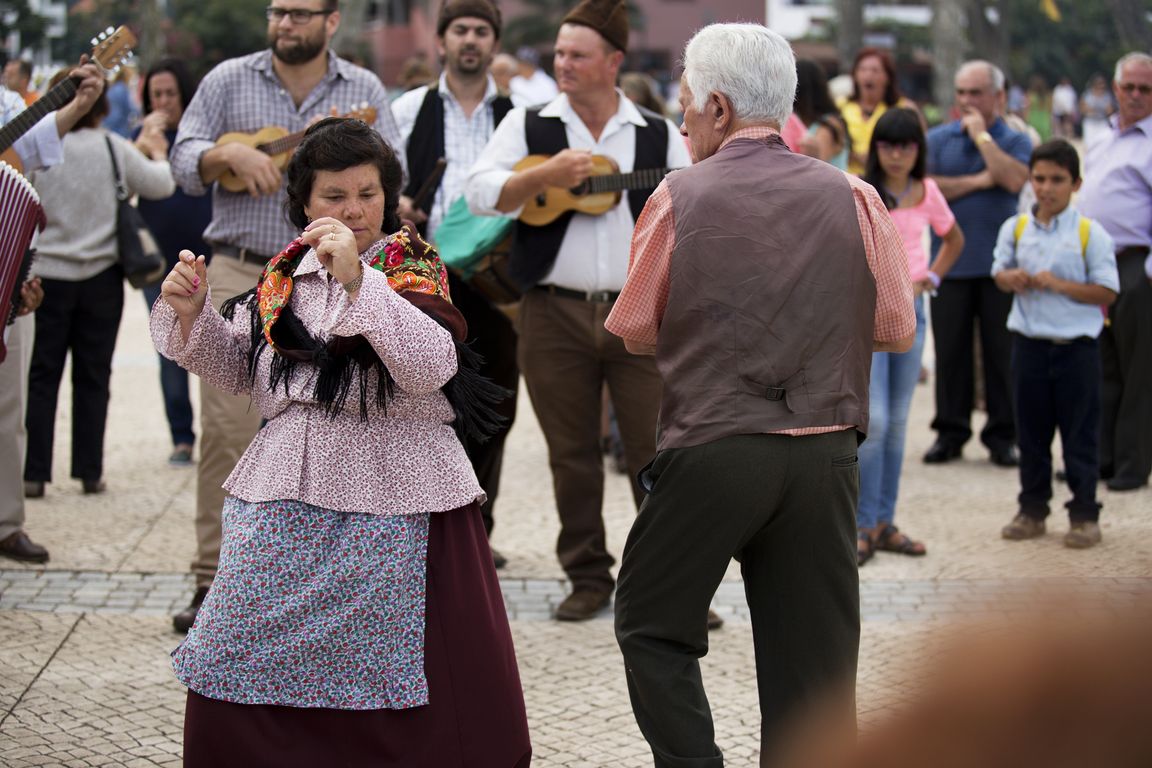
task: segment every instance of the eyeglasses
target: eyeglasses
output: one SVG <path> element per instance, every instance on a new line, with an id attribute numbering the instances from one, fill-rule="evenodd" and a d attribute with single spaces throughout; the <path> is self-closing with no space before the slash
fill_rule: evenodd
<path id="1" fill-rule="evenodd" d="M 917 151 L 920 142 L 915 141 L 889 142 L 891 141 L 877 141 L 876 146 L 879 151 L 891 152 L 896 151 L 906 152 Z"/>
<path id="2" fill-rule="evenodd" d="M 289 9 L 274 7 L 268 7 L 265 12 L 268 20 L 275 23 L 279 23 L 287 16 L 293 25 L 303 25 L 307 24 L 316 16 L 327 16 L 335 11 L 329 10 L 316 11 L 305 9 Z"/>
<path id="3" fill-rule="evenodd" d="M 1138 91 L 1140 95 L 1145 96 L 1152 94 L 1152 85 L 1147 84 L 1125 83 L 1121 83 L 1117 85 L 1121 91 L 1127 94 L 1131 94 Z"/>
<path id="4" fill-rule="evenodd" d="M 973 97 L 978 97 L 984 94 L 984 89 L 967 89 L 957 88 L 955 91 L 956 95 L 962 97 L 966 96 Z"/>

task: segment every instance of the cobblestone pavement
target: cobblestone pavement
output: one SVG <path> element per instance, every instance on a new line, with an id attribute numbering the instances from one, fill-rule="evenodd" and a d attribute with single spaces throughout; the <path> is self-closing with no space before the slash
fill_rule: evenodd
<path id="1" fill-rule="evenodd" d="M 131 290 L 116 354 L 106 456 L 108 493 L 81 496 L 78 482 L 67 478 L 70 413 L 67 384 L 61 393 L 55 476 L 45 499 L 29 501 L 27 531 L 53 553 L 47 568 L 0 562 L 0 766 L 179 766 L 183 690 L 171 674 L 167 656 L 178 641 L 168 616 L 189 598 L 195 470 L 170 468 L 156 361 L 148 345 L 142 299 Z M 1089 551 L 1071 551 L 1060 545 L 1065 524 L 1054 514 L 1047 537 L 1031 542 L 1002 542 L 997 533 L 1014 512 L 1016 474 L 990 465 L 982 448 L 970 443 L 961 462 L 929 468 L 918 460 L 930 442 L 931 390 L 921 386 L 915 397 L 898 522 L 931 550 L 926 558 L 910 558 L 881 553 L 861 571 L 863 625 L 858 690 L 860 721 L 865 728 L 916 694 L 916 670 L 932 658 L 934 638 L 953 635 L 969 622 L 988 616 L 1004 618 L 1037 604 L 1037 589 L 1064 598 L 1072 588 L 1090 593 L 1090 606 L 1120 613 L 1147 603 L 1152 589 L 1152 490 L 1112 495 L 1102 488 L 1104 544 Z M 598 620 L 576 625 L 551 622 L 550 610 L 563 595 L 565 584 L 552 552 L 557 528 L 543 441 L 525 399 L 509 444 L 493 542 L 510 560 L 501 577 L 518 653 L 538 767 L 563 768 L 651 765 L 651 758 L 631 716 L 608 609 Z M 703 667 L 717 725 L 717 738 L 731 766 L 756 764 L 758 720 L 750 626 L 735 564 L 716 595 L 715 606 L 729 623 L 713 636 Z M 624 477 L 608 472 L 605 482 L 605 512 L 611 550 L 619 553 L 634 513 Z"/>

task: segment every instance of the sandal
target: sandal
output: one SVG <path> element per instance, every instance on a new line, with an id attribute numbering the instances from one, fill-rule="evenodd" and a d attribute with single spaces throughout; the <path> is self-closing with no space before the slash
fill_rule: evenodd
<path id="1" fill-rule="evenodd" d="M 874 547 L 870 533 L 866 530 L 858 530 L 857 557 L 858 567 L 862 566 L 868 562 L 874 555 Z"/>
<path id="2" fill-rule="evenodd" d="M 882 529 L 876 538 L 875 549 L 910 556 L 918 557 L 926 554 L 926 548 L 922 542 L 914 541 L 904 534 L 894 525 L 889 524 Z"/>

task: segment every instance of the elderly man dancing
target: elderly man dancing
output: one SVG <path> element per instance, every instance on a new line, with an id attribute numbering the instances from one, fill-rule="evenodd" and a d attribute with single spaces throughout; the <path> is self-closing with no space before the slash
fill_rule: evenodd
<path id="1" fill-rule="evenodd" d="M 670 174 L 652 195 L 635 229 L 628 280 L 605 325 L 635 353 L 653 354 L 663 381 L 657 456 L 642 474 L 649 492 L 626 543 L 616 599 L 616 633 L 626 664 L 632 707 L 658 767 L 713 768 L 723 764 L 697 662 L 707 651 L 706 610 L 732 556 L 740 560 L 753 622 L 762 726 L 762 765 L 775 758 L 786 721 L 817 700 L 829 700 L 839 725 L 850 731 L 855 721 L 853 692 L 859 637 L 855 515 L 858 490 L 857 444 L 867 427 L 869 367 L 873 350 L 906 351 L 912 344 L 916 324 L 906 258 L 900 237 L 875 189 L 827 164 L 789 151 L 778 134 L 791 109 L 797 78 L 792 50 L 783 38 L 759 24 L 715 24 L 700 30 L 686 45 L 680 101 L 696 165 Z"/>

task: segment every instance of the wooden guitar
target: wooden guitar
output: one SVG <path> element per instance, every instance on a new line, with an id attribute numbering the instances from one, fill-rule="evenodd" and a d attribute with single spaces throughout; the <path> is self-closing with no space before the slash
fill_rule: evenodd
<path id="1" fill-rule="evenodd" d="M 47 114 L 68 104 L 75 96 L 80 79 L 70 77 L 63 80 L 0 129 L 0 159 L 8 163 L 21 172 L 24 168 L 12 145 Z M 111 27 L 92 40 L 93 48 L 89 57 L 106 77 L 115 73 L 132 54 L 132 49 L 138 40 L 127 27 L 121 26 L 113 31 Z"/>
<path id="2" fill-rule="evenodd" d="M 254 133 L 232 132 L 223 134 L 217 139 L 216 146 L 231 143 L 241 143 L 254 148 L 272 157 L 279 169 L 284 169 L 294 150 L 303 140 L 307 129 L 291 133 L 279 126 L 268 126 Z M 218 183 L 225 189 L 231 192 L 245 192 L 247 188 L 246 184 L 230 170 L 218 177 Z M 340 117 L 362 120 L 370 124 L 375 122 L 377 114 L 376 109 L 366 104 Z"/>
<path id="3" fill-rule="evenodd" d="M 519 217 L 520 222 L 533 226 L 542 226 L 552 222 L 565 212 L 572 211 L 592 215 L 600 215 L 614 208 L 620 201 L 623 190 L 654 189 L 671 169 L 667 168 L 645 169 L 628 173 L 620 173 L 618 165 L 612 158 L 600 155 L 592 155 L 594 173 L 580 185 L 570 189 L 551 187 L 528 201 Z M 541 164 L 549 159 L 549 155 L 529 155 L 514 166 L 514 171 L 523 171 Z"/>

